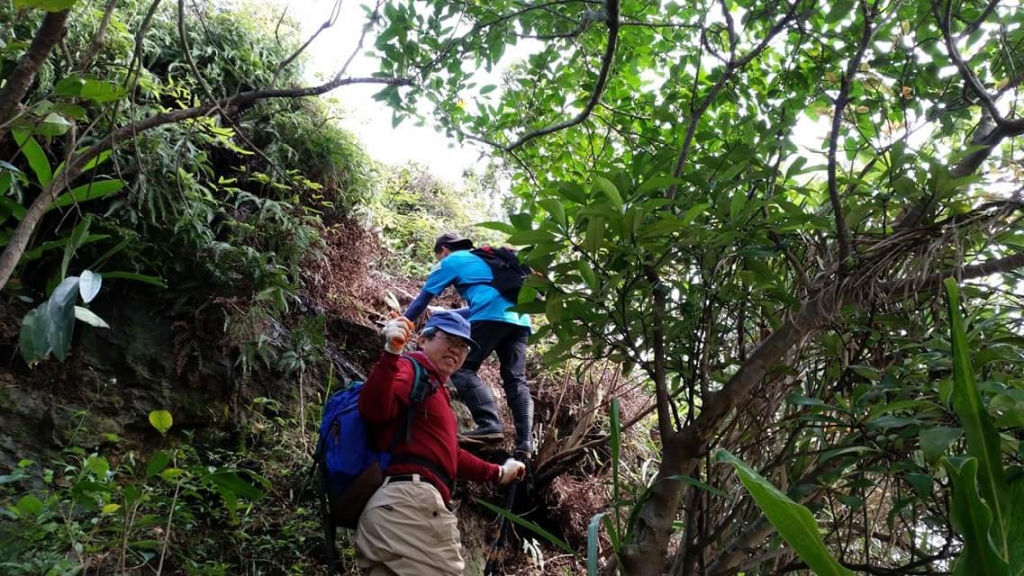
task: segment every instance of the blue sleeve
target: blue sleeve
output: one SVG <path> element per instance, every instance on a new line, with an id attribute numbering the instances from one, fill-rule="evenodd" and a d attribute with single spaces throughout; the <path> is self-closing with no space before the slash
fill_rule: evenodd
<path id="1" fill-rule="evenodd" d="M 429 304 L 435 295 L 423 290 L 419 294 L 410 304 L 404 313 L 403 316 L 413 322 L 416 322 L 418 318 L 426 309 Z"/>
<path id="2" fill-rule="evenodd" d="M 442 293 L 446 288 L 455 283 L 458 278 L 457 271 L 457 266 L 451 264 L 451 255 L 449 257 L 436 264 L 430 274 L 421 292 L 409 306 L 403 316 L 415 322 L 435 296 Z"/>
<path id="3" fill-rule="evenodd" d="M 455 255 L 451 255 L 446 258 L 435 265 L 427 279 L 422 291 L 435 295 L 439 295 L 447 288 L 457 282 L 459 265 L 453 262 L 459 258 Z"/>

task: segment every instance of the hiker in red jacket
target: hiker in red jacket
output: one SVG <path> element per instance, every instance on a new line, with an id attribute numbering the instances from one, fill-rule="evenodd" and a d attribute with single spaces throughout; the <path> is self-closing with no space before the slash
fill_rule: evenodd
<path id="1" fill-rule="evenodd" d="M 445 384 L 477 345 L 470 337 L 471 329 L 467 320 L 455 313 L 439 311 L 428 320 L 418 339 L 420 350 L 408 355 L 425 369 L 429 376 L 430 388 L 414 414 L 408 441 L 399 443 L 386 470 L 383 484 L 372 496 L 359 519 L 355 542 L 358 564 L 371 576 L 461 575 L 464 568 L 456 516 L 448 509 L 453 480 L 460 479 L 504 485 L 525 474 L 525 464 L 510 458 L 501 466 L 489 463 L 458 447 L 456 419 Z M 360 416 L 372 425 L 380 450 L 388 448 L 406 413 L 415 374 L 409 362 L 399 362 L 401 352 L 412 333 L 412 322 L 399 316 L 384 327 L 385 350 L 366 381 L 358 403 Z"/>

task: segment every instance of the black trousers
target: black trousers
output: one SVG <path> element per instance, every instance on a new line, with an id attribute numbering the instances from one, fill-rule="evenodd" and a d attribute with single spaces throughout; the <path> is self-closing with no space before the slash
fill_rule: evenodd
<path id="1" fill-rule="evenodd" d="M 480 379 L 477 373 L 483 361 L 494 352 L 498 357 L 503 388 L 514 416 L 518 413 L 515 407 L 532 403 L 525 373 L 526 351 L 530 330 L 526 327 L 499 321 L 476 321 L 471 323 L 472 337 L 480 347 L 469 354 L 461 369 L 452 375 L 452 382 L 462 398 L 476 397 L 476 390 L 486 386 Z M 481 405 L 482 412 L 493 412 L 493 420 L 483 423 L 474 410 L 474 416 L 479 426 L 487 426 L 500 423 L 495 405 L 489 410 Z M 523 424 L 532 425 L 532 422 Z"/>

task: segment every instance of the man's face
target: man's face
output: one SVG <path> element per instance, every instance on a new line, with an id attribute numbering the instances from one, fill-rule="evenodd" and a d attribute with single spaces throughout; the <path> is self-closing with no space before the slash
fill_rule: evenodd
<path id="1" fill-rule="evenodd" d="M 421 336 L 419 344 L 421 349 L 443 376 L 448 377 L 460 368 L 465 361 L 470 350 L 470 344 L 463 338 L 439 330 L 431 337 Z"/>
<path id="2" fill-rule="evenodd" d="M 435 260 L 440 261 L 452 253 L 450 249 L 446 247 L 441 247 L 441 249 L 435 252 Z"/>

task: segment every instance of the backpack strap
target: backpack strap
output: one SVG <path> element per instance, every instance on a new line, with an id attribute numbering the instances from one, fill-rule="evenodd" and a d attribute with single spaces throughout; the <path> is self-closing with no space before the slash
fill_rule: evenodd
<path id="1" fill-rule="evenodd" d="M 408 408 L 399 430 L 392 439 L 387 451 L 391 454 L 401 441 L 408 442 L 411 438 L 412 423 L 416 407 L 424 400 L 431 388 L 429 380 L 429 375 L 415 359 L 407 356 L 401 356 L 412 364 L 414 371 L 414 380 L 411 389 Z"/>
<path id="2" fill-rule="evenodd" d="M 414 371 L 414 380 L 410 394 L 409 405 L 400 429 L 392 439 L 387 452 L 392 453 L 402 440 L 406 442 L 410 441 L 414 414 L 419 404 L 431 393 L 435 390 L 430 381 L 430 376 L 420 363 L 410 356 L 402 356 L 412 364 Z M 430 469 L 450 490 L 453 483 L 448 474 L 439 467 L 436 463 L 425 458 L 411 455 L 399 455 L 393 457 L 389 462 L 420 465 Z"/>

